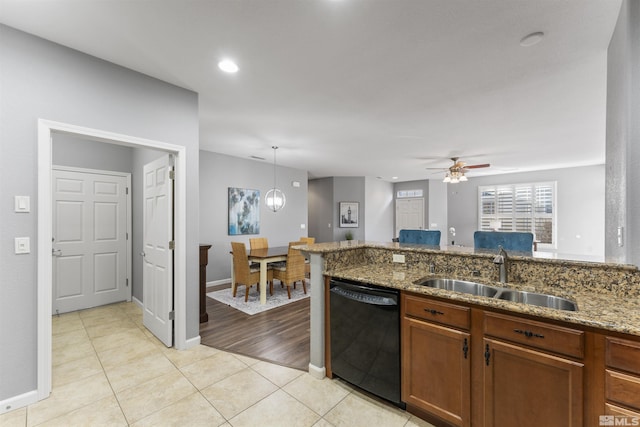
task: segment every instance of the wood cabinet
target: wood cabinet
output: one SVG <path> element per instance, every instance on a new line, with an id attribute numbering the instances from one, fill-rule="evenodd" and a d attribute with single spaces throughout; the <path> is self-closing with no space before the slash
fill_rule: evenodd
<path id="1" fill-rule="evenodd" d="M 199 305 L 200 323 L 208 322 L 208 314 L 206 310 L 206 268 L 208 264 L 208 251 L 212 245 L 200 244 L 199 247 L 199 286 L 200 300 Z"/>
<path id="2" fill-rule="evenodd" d="M 628 416 L 640 418 L 640 342 L 611 337 L 606 337 L 605 342 L 605 381 L 606 415 Z"/>
<path id="3" fill-rule="evenodd" d="M 406 403 L 438 417 L 455 426 L 469 426 L 471 405 L 470 378 L 470 333 L 456 328 L 469 328 L 469 312 L 468 308 L 419 297 L 405 295 L 403 299 L 402 348 L 402 400 Z"/>
<path id="4" fill-rule="evenodd" d="M 428 297 L 405 293 L 403 297 L 402 348 L 402 397 L 410 411 L 415 408 L 451 425 L 460 426 L 479 425 L 495 427 L 536 427 L 543 426 L 574 427 L 583 426 L 584 417 L 585 333 L 579 330 L 517 316 L 512 316 Z"/>
<path id="5" fill-rule="evenodd" d="M 485 312 L 484 317 L 484 418 L 484 426 L 507 426 L 535 427 L 539 426 L 578 427 L 583 425 L 583 401 L 584 385 L 583 380 L 584 332 L 545 323 L 497 313 Z"/>

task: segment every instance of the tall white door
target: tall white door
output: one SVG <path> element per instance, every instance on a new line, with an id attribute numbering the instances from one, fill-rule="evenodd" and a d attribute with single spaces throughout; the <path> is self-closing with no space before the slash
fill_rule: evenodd
<path id="1" fill-rule="evenodd" d="M 53 294 L 52 303 L 53 313 L 63 313 L 131 299 L 131 290 L 127 276 L 129 257 L 127 240 L 128 221 L 127 209 L 128 197 L 128 176 L 105 173 L 94 173 L 54 168 L 52 172 L 53 228 Z"/>
<path id="2" fill-rule="evenodd" d="M 424 198 L 407 198 L 405 199 L 396 199 L 396 225 L 395 236 L 398 236 L 400 229 L 424 229 Z"/>
<path id="3" fill-rule="evenodd" d="M 173 251 L 170 247 L 173 239 L 173 181 L 169 176 L 172 168 L 170 155 L 166 155 L 144 166 L 143 249 L 143 302 L 144 308 L 143 323 L 156 337 L 169 347 L 173 345 Z"/>

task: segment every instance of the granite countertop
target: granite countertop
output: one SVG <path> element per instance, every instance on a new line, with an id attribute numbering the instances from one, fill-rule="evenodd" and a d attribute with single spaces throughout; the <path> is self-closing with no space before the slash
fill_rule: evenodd
<path id="1" fill-rule="evenodd" d="M 361 248 L 373 248 L 412 252 L 440 254 L 448 254 L 460 256 L 491 258 L 495 257 L 497 251 L 477 249 L 472 247 L 452 246 L 435 246 L 399 243 L 395 242 L 380 242 L 352 240 L 346 241 L 319 243 L 311 245 L 295 246 L 306 252 L 323 254 Z M 638 267 L 634 265 L 606 262 L 596 257 L 582 255 L 564 254 L 545 252 L 521 252 L 509 251 L 509 258 L 530 261 L 566 265 L 598 265 L 633 271 L 637 271 Z"/>
<path id="2" fill-rule="evenodd" d="M 339 278 L 355 280 L 382 286 L 450 299 L 450 300 L 475 304 L 481 306 L 506 310 L 516 313 L 531 315 L 595 328 L 640 336 L 640 301 L 636 298 L 624 298 L 609 294 L 596 293 L 574 289 L 567 291 L 556 288 L 550 289 L 540 285 L 520 285 L 512 283 L 506 284 L 488 281 L 481 278 L 458 277 L 446 276 L 446 278 L 452 278 L 472 281 L 492 286 L 544 293 L 567 298 L 577 303 L 579 309 L 574 312 L 541 307 L 486 297 L 433 288 L 413 284 L 424 277 L 435 278 L 445 276 L 435 274 L 431 275 L 400 265 L 371 265 L 348 267 L 325 272 L 325 274 Z"/>

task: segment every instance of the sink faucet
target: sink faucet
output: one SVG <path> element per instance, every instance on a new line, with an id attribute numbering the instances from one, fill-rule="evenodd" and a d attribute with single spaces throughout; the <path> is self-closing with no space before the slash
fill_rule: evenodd
<path id="1" fill-rule="evenodd" d="M 498 255 L 494 258 L 493 263 L 499 265 L 499 282 L 503 283 L 507 283 L 507 262 L 508 258 L 507 253 L 500 244 Z"/>

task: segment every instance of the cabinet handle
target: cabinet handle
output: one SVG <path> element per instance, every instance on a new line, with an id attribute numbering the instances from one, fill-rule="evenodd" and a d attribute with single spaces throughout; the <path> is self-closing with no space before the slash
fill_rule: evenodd
<path id="1" fill-rule="evenodd" d="M 468 353 L 468 348 L 469 350 L 468 344 L 468 340 L 469 339 L 465 338 L 463 344 L 463 350 L 464 358 L 467 359 Z"/>
<path id="2" fill-rule="evenodd" d="M 424 308 L 424 311 L 428 312 L 433 315 L 444 315 L 444 313 L 440 311 L 433 309 L 428 308 Z"/>
<path id="3" fill-rule="evenodd" d="M 535 333 L 531 331 L 518 329 L 514 329 L 514 332 L 525 335 L 525 336 L 530 338 L 533 337 L 540 338 L 544 338 L 544 335 Z"/>
<path id="4" fill-rule="evenodd" d="M 489 366 L 491 353 L 490 352 L 489 346 L 490 345 L 486 344 L 485 351 L 484 355 L 486 363 L 486 366 Z"/>

